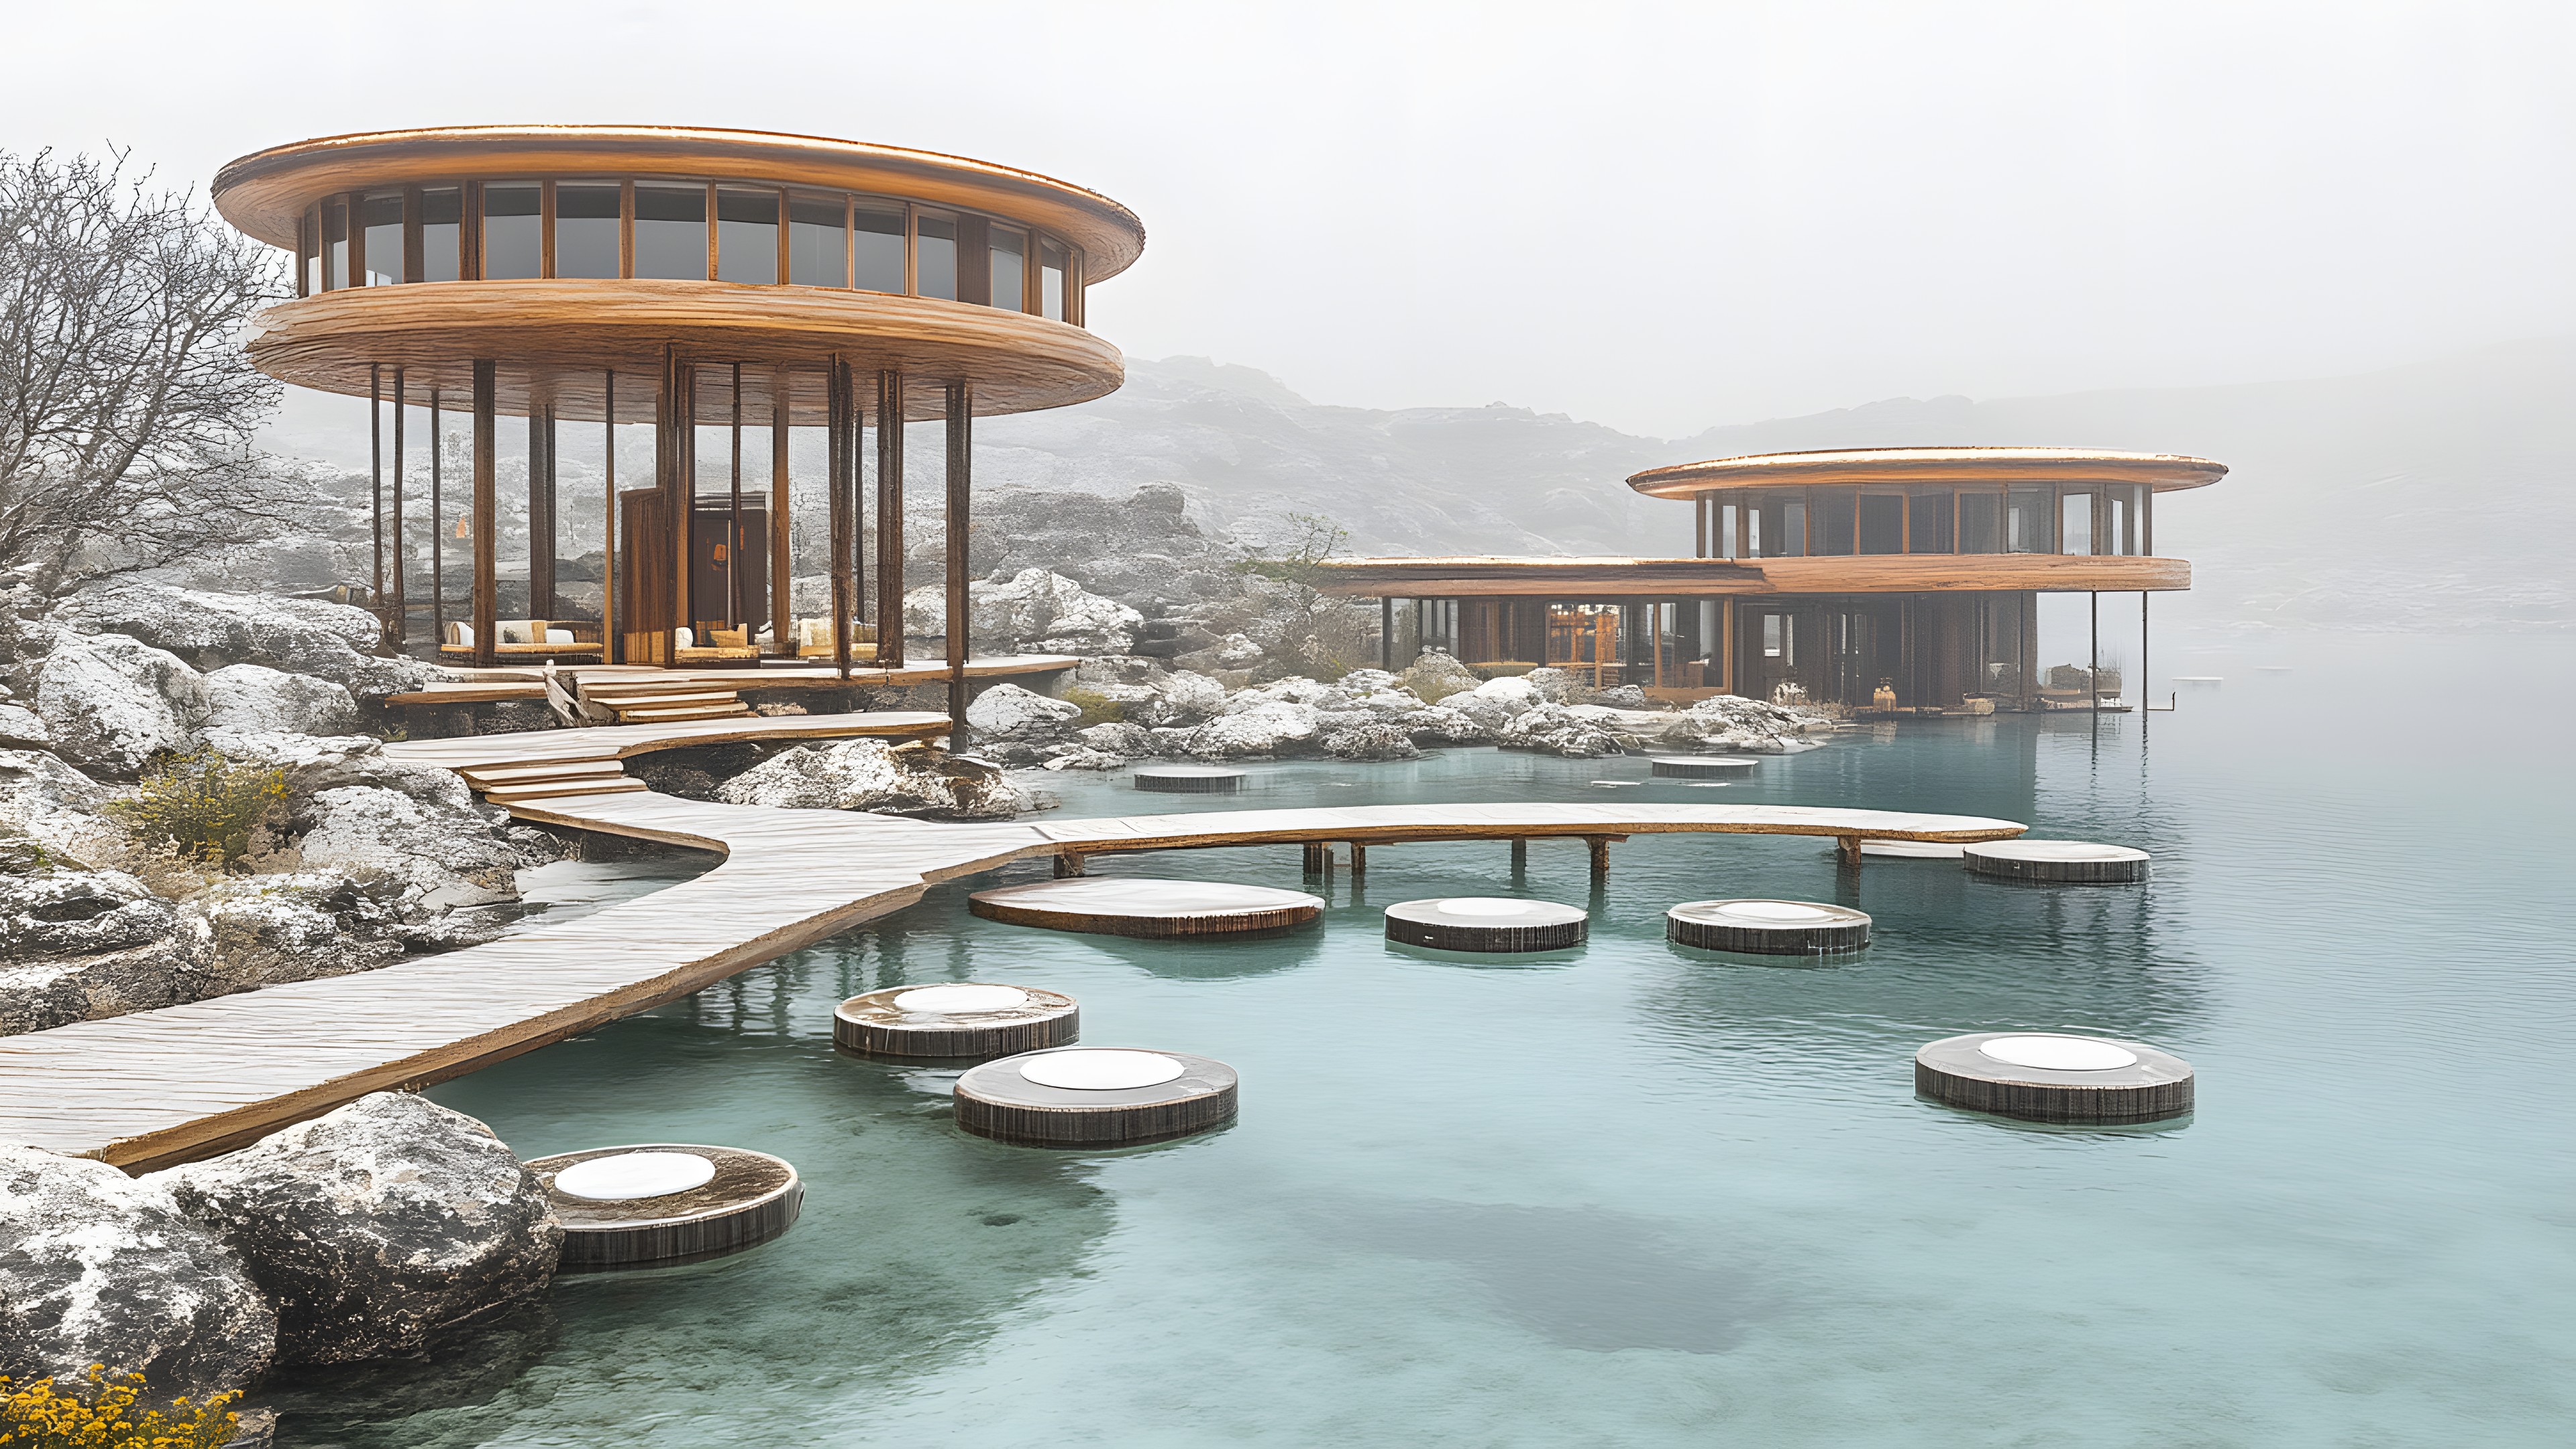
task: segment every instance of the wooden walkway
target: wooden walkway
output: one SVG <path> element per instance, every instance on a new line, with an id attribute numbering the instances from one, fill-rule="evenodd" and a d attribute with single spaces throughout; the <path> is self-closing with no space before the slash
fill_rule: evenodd
<path id="1" fill-rule="evenodd" d="M 853 813 L 728 806 L 641 792 L 514 802 L 520 818 L 725 852 L 716 870 L 633 901 L 484 945 L 347 976 L 288 985 L 0 1039 L 0 1139 L 93 1157 L 140 1172 L 222 1151 L 370 1092 L 439 1082 L 639 1012 L 916 902 L 929 886 L 1023 858 L 1169 848 L 1313 842 L 1615 837 L 1668 832 L 1795 834 L 1838 838 L 1973 841 L 2020 835 L 2022 824 L 1971 817 L 1759 805 L 1458 804 L 1228 812 L 990 824 L 941 824 Z M 511 747 L 520 761 L 606 747 L 624 754 L 704 740 L 686 724 L 420 742 L 396 747 L 406 758 L 437 759 L 452 747 Z"/>
<path id="2" fill-rule="evenodd" d="M 949 676 L 944 660 L 889 669 L 854 665 L 846 684 L 827 660 L 719 669 L 666 668 L 630 665 L 566 664 L 559 669 L 605 683 L 666 683 L 672 686 L 708 686 L 738 690 L 900 687 L 943 682 Z M 545 698 L 542 665 L 502 666 L 480 669 L 449 665 L 460 678 L 433 683 L 421 690 L 387 696 L 387 703 L 397 705 L 460 705 Z M 1055 673 L 1075 667 L 1081 661 L 1069 655 L 995 655 L 970 658 L 965 669 L 968 678 L 985 679 Z"/>
<path id="3" fill-rule="evenodd" d="M 874 711 L 836 714 L 738 717 L 657 724 L 560 729 L 396 742 L 384 746 L 388 757 L 460 770 L 629 758 L 654 751 L 727 743 L 869 736 L 921 737 L 946 735 L 951 722 L 945 713 L 918 711 Z"/>

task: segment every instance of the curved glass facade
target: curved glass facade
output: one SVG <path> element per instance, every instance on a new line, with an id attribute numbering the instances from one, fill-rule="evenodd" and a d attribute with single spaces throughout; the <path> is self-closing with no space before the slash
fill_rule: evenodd
<path id="1" fill-rule="evenodd" d="M 632 278 L 712 281 L 745 286 L 793 285 L 957 300 L 1082 325 L 1081 253 L 1066 241 L 1015 220 L 877 196 L 666 177 L 553 179 L 516 178 L 360 191 L 330 197 L 307 209 L 300 229 L 299 296 L 345 288 L 459 280 Z"/>
<path id="2" fill-rule="evenodd" d="M 2038 553 L 2141 556 L 2151 554 L 2152 491 L 2142 483 L 2005 487 L 1824 487 L 1708 491 L 1697 496 L 1697 556 L 1737 559 L 1846 555 Z"/>

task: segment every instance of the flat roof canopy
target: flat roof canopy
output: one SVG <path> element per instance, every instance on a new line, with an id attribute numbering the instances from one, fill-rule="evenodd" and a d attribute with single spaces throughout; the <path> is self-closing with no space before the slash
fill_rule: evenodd
<path id="1" fill-rule="evenodd" d="M 670 176 L 786 187 L 804 186 L 880 195 L 983 212 L 1046 228 L 1082 248 L 1085 283 L 1103 281 L 1134 263 L 1144 246 L 1144 226 L 1131 210 L 1102 195 L 1040 174 L 941 153 L 815 137 L 711 128 L 540 125 L 427 128 L 326 137 L 278 146 L 231 161 L 218 172 L 211 192 L 225 220 L 255 238 L 290 251 L 297 246 L 298 217 L 325 195 L 382 188 L 521 178 Z"/>
<path id="2" fill-rule="evenodd" d="M 2229 470 L 2222 464 L 2192 456 L 2046 447 L 1925 447 L 1777 453 L 1740 456 L 1646 470 L 1628 477 L 1629 486 L 1644 495 L 1677 499 L 1717 490 L 1844 485 L 2013 485 L 2144 483 L 2160 493 L 2216 483 Z"/>

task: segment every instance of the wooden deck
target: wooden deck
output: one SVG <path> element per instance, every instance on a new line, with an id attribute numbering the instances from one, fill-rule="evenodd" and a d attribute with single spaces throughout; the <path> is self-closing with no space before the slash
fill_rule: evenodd
<path id="1" fill-rule="evenodd" d="M 666 683 L 674 687 L 708 686 L 739 691 L 909 686 L 942 682 L 949 676 L 944 660 L 889 669 L 854 666 L 846 684 L 827 660 L 722 669 L 673 669 L 626 665 L 569 665 L 562 669 L 602 683 Z M 387 696 L 387 704 L 440 706 L 544 699 L 541 667 L 529 665 L 452 669 L 461 678 L 434 683 L 421 690 Z M 1060 672 L 1080 663 L 1074 656 L 1042 655 L 978 656 L 967 661 L 966 675 L 975 679 L 1003 678 Z"/>
<path id="2" fill-rule="evenodd" d="M 736 742 L 863 737 L 920 737 L 945 735 L 951 725 L 947 714 L 922 711 L 874 711 L 800 716 L 750 716 L 656 724 L 548 730 L 397 742 L 384 746 L 388 757 L 463 771 L 624 758 L 662 750 Z"/>
<path id="3" fill-rule="evenodd" d="M 1760 805 L 1462 804 L 1250 811 L 986 824 L 941 824 L 861 814 L 718 805 L 644 792 L 514 801 L 514 814 L 537 821 L 726 852 L 715 871 L 636 900 L 490 944 L 361 972 L 0 1039 L 0 1138 L 147 1170 L 227 1149 L 370 1092 L 442 1081 L 646 1009 L 918 901 L 928 886 L 1023 858 L 1155 849 L 1345 840 L 1370 842 L 1577 837 L 1599 840 L 1666 832 L 1797 834 L 1860 840 L 1990 841 L 2023 833 L 2020 823 L 1971 817 Z M 709 727 L 816 728 L 812 716 L 403 743 L 400 755 L 440 762 L 573 760 L 705 742 Z"/>

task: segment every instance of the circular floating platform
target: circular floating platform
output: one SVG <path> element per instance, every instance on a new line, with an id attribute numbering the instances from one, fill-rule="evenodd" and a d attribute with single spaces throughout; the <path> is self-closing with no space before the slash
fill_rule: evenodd
<path id="1" fill-rule="evenodd" d="M 1902 840 L 1864 840 L 1861 845 L 1862 855 L 1871 858 L 1906 859 L 1925 859 L 1957 861 L 1963 859 L 1964 845 L 1955 842 Z"/>
<path id="2" fill-rule="evenodd" d="M 1919 1094 L 1964 1108 L 2034 1121 L 2109 1124 L 2157 1121 L 2190 1113 L 2194 1104 L 2193 1072 L 2186 1061 L 2143 1044 L 2092 1037 L 2044 1033 L 1976 1033 L 1943 1039 L 1920 1048 L 1915 1059 L 1915 1084 Z"/>
<path id="3" fill-rule="evenodd" d="M 978 916 L 1007 923 L 1081 932 L 1164 938 L 1280 931 L 1311 923 L 1320 916 L 1325 903 L 1314 895 L 1263 887 L 1171 879 L 1072 877 L 971 893 L 970 910 Z"/>
<path id="4" fill-rule="evenodd" d="M 1140 1050 L 1072 1047 L 1011 1057 L 974 1067 L 959 1078 L 954 1091 L 956 1121 L 963 1130 L 1013 1145 L 1056 1147 L 1117 1147 L 1166 1141 L 1223 1126 L 1237 1115 L 1237 1075 L 1231 1067 L 1206 1057 Z"/>
<path id="5" fill-rule="evenodd" d="M 528 1163 L 565 1230 L 561 1262 L 566 1268 L 623 1266 L 701 1258 L 749 1247 L 781 1234 L 798 1216 L 804 1189 L 794 1167 L 778 1157 L 742 1149 L 687 1145 L 656 1144 L 602 1148 L 541 1158 Z"/>
<path id="6" fill-rule="evenodd" d="M 1657 777 L 1695 779 L 1731 777 L 1748 773 L 1760 764 L 1758 757 L 1713 755 L 1709 756 L 1662 756 L 1650 758 L 1651 774 Z"/>
<path id="7" fill-rule="evenodd" d="M 1588 937 L 1588 911 L 1549 901 L 1471 897 L 1423 899 L 1390 905 L 1384 912 L 1386 938 L 1405 944 L 1447 950 L 1498 953 L 1544 952 L 1582 944 Z"/>
<path id="8" fill-rule="evenodd" d="M 1069 1044 L 1079 1036 L 1079 1010 L 1073 998 L 1052 991 L 995 984 L 965 983 L 890 988 L 855 996 L 840 1003 L 834 1015 L 834 1038 L 838 1046 L 867 1057 L 916 1061 L 979 1061 Z"/>
<path id="9" fill-rule="evenodd" d="M 1872 920 L 1866 913 L 1836 905 L 1761 899 L 1723 899 L 1679 904 L 1666 911 L 1668 940 L 1701 949 L 1772 955 L 1812 955 L 1856 951 L 1869 945 Z"/>
<path id="10" fill-rule="evenodd" d="M 1247 772 L 1226 767 L 1193 765 L 1159 765 L 1136 768 L 1132 776 L 1135 787 L 1141 790 L 1168 793 L 1238 793 Z"/>
<path id="11" fill-rule="evenodd" d="M 1962 856 L 1970 872 L 2001 879 L 2050 883 L 2132 883 L 2148 880 L 2150 871 L 2149 853 L 2132 848 L 2073 841 L 2014 839 L 1966 845 Z"/>

